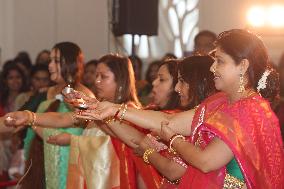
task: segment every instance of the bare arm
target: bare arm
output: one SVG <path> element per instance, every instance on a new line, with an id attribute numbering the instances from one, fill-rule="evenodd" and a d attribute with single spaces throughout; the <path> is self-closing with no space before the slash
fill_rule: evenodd
<path id="1" fill-rule="evenodd" d="M 29 113 L 26 111 L 18 111 L 16 112 L 11 112 L 5 115 L 5 120 L 6 118 L 5 124 L 8 126 L 14 126 L 18 127 L 26 125 L 32 122 L 33 118 L 34 120 L 34 125 L 36 125 L 40 127 L 49 127 L 54 128 L 69 127 L 73 124 L 75 119 L 72 118 L 73 114 L 73 113 L 70 112 L 66 113 L 53 112 L 43 113 L 34 113 L 34 117 L 31 112 Z M 11 122 L 7 121 L 8 116 L 9 117 L 13 119 Z"/>
<path id="2" fill-rule="evenodd" d="M 218 169 L 229 163 L 229 161 L 233 159 L 234 156 L 230 148 L 220 139 L 216 137 L 202 150 L 200 147 L 186 141 L 179 137 L 172 140 L 172 145 L 176 150 L 181 157 L 188 163 L 206 173 L 210 171 Z M 161 126 L 162 127 L 160 136 L 167 142 L 175 133 L 166 123 L 162 123 Z"/>
<path id="3" fill-rule="evenodd" d="M 115 132 L 111 131 L 113 130 L 109 128 L 108 125 L 100 121 L 95 121 L 95 123 L 98 127 L 99 125 L 99 128 L 107 134 L 113 137 L 117 137 Z"/>
<path id="4" fill-rule="evenodd" d="M 163 156 L 156 151 L 155 151 L 146 156 L 148 157 L 148 161 L 164 176 L 170 181 L 174 181 L 182 177 L 186 170 L 186 168 L 175 162 Z M 156 147 L 148 136 L 145 136 L 140 142 L 136 140 L 132 141 L 138 146 L 133 151 L 139 156 L 144 156 L 145 151 L 148 149 L 155 149 Z"/>
<path id="5" fill-rule="evenodd" d="M 74 119 L 72 118 L 73 114 L 72 112 L 63 113 L 57 112 L 49 112 L 47 113 L 36 113 L 36 116 L 35 125 L 39 125 L 41 127 L 60 128 L 73 126 L 72 125 L 74 124 Z"/>
<path id="6" fill-rule="evenodd" d="M 169 122 L 169 126 L 174 129 L 174 131 L 178 133 L 186 136 L 190 135 L 191 131 L 191 123 L 193 118 L 194 112 L 194 110 L 191 110 L 174 114 L 169 114 L 158 111 L 144 110 L 140 110 L 133 108 L 129 108 L 126 113 L 124 119 L 133 123 L 140 127 L 144 128 L 158 132 L 160 132 L 161 128 L 161 122 L 163 121 L 167 121 Z"/>
<path id="7" fill-rule="evenodd" d="M 33 130 L 37 133 L 36 134 L 42 138 L 43 140 L 43 128 L 37 127 L 38 126 L 34 127 L 33 126 Z"/>
<path id="8" fill-rule="evenodd" d="M 115 135 L 117 137 L 121 140 L 126 144 L 132 148 L 133 148 L 137 147 L 137 144 L 133 143 L 134 138 L 135 140 L 140 142 L 145 136 L 142 132 L 139 131 L 135 128 L 125 123 L 121 123 L 120 125 L 119 121 L 115 121 L 117 122 L 112 122 L 108 124 L 108 127 Z"/>
<path id="9" fill-rule="evenodd" d="M 214 138 L 206 148 L 202 150 L 202 149 L 192 144 L 182 140 L 182 139 L 178 138 L 173 142 L 173 146 L 184 160 L 195 167 L 206 173 L 220 168 L 224 166 L 230 162 L 233 158 L 234 156 L 232 152 L 228 146 L 221 140 L 217 138 Z"/>
<path id="10" fill-rule="evenodd" d="M 154 153 L 150 154 L 148 158 L 150 163 L 164 176 L 168 179 L 168 180 L 173 181 L 180 179 L 184 174 L 186 170 L 186 168 L 175 162 L 161 155 L 157 152 L 152 152 Z"/>
<path id="11" fill-rule="evenodd" d="M 161 129 L 160 123 L 165 120 L 169 121 L 170 125 L 173 125 L 174 130 L 178 133 L 182 134 L 186 136 L 190 134 L 191 123 L 194 115 L 194 110 L 191 110 L 180 113 L 173 114 L 169 114 L 157 111 L 147 110 L 141 110 L 134 108 L 129 107 L 125 114 L 124 119 L 140 127 L 147 129 L 153 130 L 157 132 Z M 82 115 L 76 116 L 79 118 L 95 120 L 102 120 L 115 115 L 120 105 L 115 104 L 108 102 L 98 102 L 94 110 L 92 109 L 82 112 Z M 120 110 L 118 117 L 120 117 L 122 113 Z"/>

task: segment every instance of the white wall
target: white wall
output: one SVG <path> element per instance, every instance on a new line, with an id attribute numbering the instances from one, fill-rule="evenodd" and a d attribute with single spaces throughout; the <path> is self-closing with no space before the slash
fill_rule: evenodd
<path id="1" fill-rule="evenodd" d="M 38 52 L 43 49 L 50 49 L 56 42 L 65 41 L 73 41 L 79 44 L 83 50 L 86 61 L 92 58 L 96 58 L 108 52 L 108 29 L 107 3 L 111 0 L 21 0 L 0 0 L 0 36 L 1 62 L 14 57 L 20 50 L 25 50 L 30 53 L 33 60 Z M 200 0 L 199 4 L 200 14 L 200 18 L 199 25 L 200 29 L 209 29 L 217 33 L 233 28 L 245 28 L 245 16 L 247 7 L 255 1 L 241 0 Z M 273 61 L 277 62 L 284 48 L 284 36 L 263 36 L 265 42 L 268 48 Z M 257 0 L 258 4 L 263 1 Z"/>
<path id="2" fill-rule="evenodd" d="M 14 3 L 15 2 L 8 0 L 1 0 L 0 3 L 0 50 L 1 48 L 0 55 L 0 68 L 1 66 L 3 61 L 9 58 L 13 57 L 14 43 L 14 32 L 13 34 L 14 28 L 13 30 L 14 24 L 14 16 L 13 12 L 14 8 L 13 9 Z"/>
<path id="3" fill-rule="evenodd" d="M 96 58 L 107 52 L 108 43 L 107 24 L 107 1 L 97 0 L 28 0 L 21 1 L 13 0 L 0 0 L 0 46 L 2 50 L 2 62 L 15 56 L 20 51 L 25 50 L 29 52 L 33 60 L 34 60 L 38 52 L 44 49 L 50 49 L 56 42 L 65 41 L 72 41 L 78 44 L 82 49 L 85 55 L 85 59 L 88 60 L 92 58 Z"/>
<path id="4" fill-rule="evenodd" d="M 246 28 L 246 12 L 248 8 L 252 5 L 257 4 L 263 4 L 265 3 L 270 4 L 274 2 L 278 2 L 279 3 L 284 4 L 284 0 L 241 0 L 235 1 L 237 0 L 200 0 L 199 2 L 200 16 L 200 20 L 199 25 L 200 29 L 209 29 L 217 33 L 230 29 L 237 28 Z M 274 63 L 278 63 L 279 59 L 281 55 L 284 51 L 284 31 L 282 35 L 275 36 L 267 35 L 262 35 L 263 40 L 267 47 L 271 58 Z"/>

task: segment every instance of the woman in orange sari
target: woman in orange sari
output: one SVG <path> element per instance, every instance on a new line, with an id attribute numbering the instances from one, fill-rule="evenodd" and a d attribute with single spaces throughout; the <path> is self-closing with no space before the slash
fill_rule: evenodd
<path id="1" fill-rule="evenodd" d="M 157 111 L 163 111 L 169 114 L 174 113 L 179 111 L 179 105 L 180 99 L 178 94 L 174 88 L 178 80 L 178 60 L 173 59 L 165 61 L 160 65 L 157 78 L 153 82 L 153 102 L 144 109 L 151 109 Z M 137 187 L 143 187 L 155 189 L 156 188 L 161 188 L 161 184 L 167 180 L 166 178 L 162 178 L 160 174 L 152 167 L 145 164 L 142 159 L 134 155 L 131 148 L 127 148 L 128 152 L 127 153 L 133 162 L 133 166 L 137 171 L 136 178 L 137 176 Z M 121 140 L 129 146 L 133 148 L 138 146 L 131 141 L 135 139 L 138 141 L 142 140 L 146 135 L 151 136 L 154 141 L 156 139 L 152 135 L 150 130 L 138 128 L 138 127 L 130 123 L 125 124 L 114 124 L 108 125 L 110 130 Z M 165 172 L 162 170 L 158 170 L 162 173 Z M 166 156 L 164 149 L 163 155 Z"/>

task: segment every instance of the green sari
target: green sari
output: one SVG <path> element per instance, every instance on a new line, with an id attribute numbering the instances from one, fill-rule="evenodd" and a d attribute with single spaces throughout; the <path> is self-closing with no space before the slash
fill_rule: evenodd
<path id="1" fill-rule="evenodd" d="M 30 97 L 30 99 L 19 109 L 20 111 L 27 110 L 34 112 L 36 112 L 38 108 L 39 104 L 47 99 L 47 93 L 45 92 L 41 93 L 37 93 L 36 95 Z M 24 141 L 24 150 L 25 160 L 28 160 L 29 153 L 31 144 L 36 135 L 32 128 L 27 128 L 26 135 Z"/>
<path id="2" fill-rule="evenodd" d="M 66 189 L 66 181 L 68 169 L 69 153 L 69 146 L 62 146 L 52 145 L 45 142 L 49 136 L 54 135 L 61 134 L 59 133 L 65 132 L 69 133 L 73 135 L 81 135 L 83 128 L 63 128 L 57 129 L 47 128 L 43 129 L 44 149 L 45 177 L 46 175 L 46 189 Z M 56 100 L 54 99 L 48 100 L 41 103 L 38 109 L 38 112 L 45 112 L 50 105 Z M 58 107 L 57 112 L 71 112 L 70 108 L 64 102 L 60 102 Z"/>

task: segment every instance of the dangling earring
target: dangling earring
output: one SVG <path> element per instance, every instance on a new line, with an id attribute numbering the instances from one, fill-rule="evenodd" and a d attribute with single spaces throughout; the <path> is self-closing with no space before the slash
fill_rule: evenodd
<path id="1" fill-rule="evenodd" d="M 239 85 L 240 84 L 238 91 L 240 93 L 244 92 L 245 91 L 244 82 L 244 78 L 242 72 L 240 75 Z"/>
<path id="2" fill-rule="evenodd" d="M 117 99 L 120 101 L 122 98 L 121 94 L 122 90 L 122 86 L 120 86 L 118 90 L 118 95 Z"/>
<path id="3" fill-rule="evenodd" d="M 214 67 L 212 69 L 213 74 L 215 75 L 216 71 Z"/>

